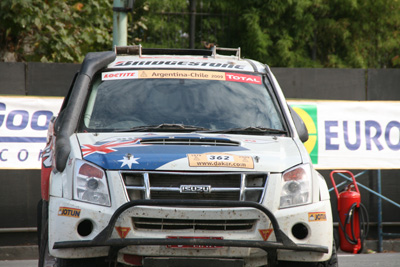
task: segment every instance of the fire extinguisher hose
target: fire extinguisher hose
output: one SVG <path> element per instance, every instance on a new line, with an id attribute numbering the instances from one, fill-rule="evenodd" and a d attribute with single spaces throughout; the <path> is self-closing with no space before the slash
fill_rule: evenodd
<path id="1" fill-rule="evenodd" d="M 368 234 L 369 230 L 369 222 L 368 213 L 366 207 L 361 203 L 359 203 L 359 207 L 357 207 L 357 203 L 355 202 L 350 208 L 348 212 L 343 226 L 342 222 L 339 218 L 339 223 L 342 230 L 346 239 L 349 243 L 353 245 L 357 245 L 358 241 L 356 237 L 355 228 L 355 212 L 359 212 L 359 226 L 360 233 L 358 233 L 361 241 L 362 246 L 363 242 Z M 346 230 L 345 230 L 348 224 L 351 224 L 351 237 L 347 234 Z M 360 251 L 362 250 L 361 248 Z"/>

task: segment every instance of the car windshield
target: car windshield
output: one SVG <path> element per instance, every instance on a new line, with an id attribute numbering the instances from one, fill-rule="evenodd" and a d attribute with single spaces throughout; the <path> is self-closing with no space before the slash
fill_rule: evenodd
<path id="1" fill-rule="evenodd" d="M 175 131 L 221 131 L 229 129 L 259 128 L 284 131 L 281 115 L 277 108 L 276 104 L 268 91 L 269 83 L 267 79 L 261 75 L 252 75 L 236 73 L 196 71 L 187 71 L 177 70 L 176 72 L 163 70 L 147 70 L 148 74 L 144 71 L 129 71 L 107 71 L 96 77 L 92 85 L 91 91 L 80 129 L 87 132 L 109 131 L 158 131 L 162 130 Z"/>

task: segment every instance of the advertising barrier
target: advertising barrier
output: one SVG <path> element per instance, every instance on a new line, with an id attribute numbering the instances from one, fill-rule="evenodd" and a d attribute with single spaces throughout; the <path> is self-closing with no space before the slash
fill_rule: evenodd
<path id="1" fill-rule="evenodd" d="M 40 169 L 41 153 L 45 146 L 46 142 L 48 126 L 51 118 L 57 114 L 64 98 L 46 97 L 40 97 L 0 96 L 0 169 Z"/>
<path id="2" fill-rule="evenodd" d="M 301 116 L 305 123 L 309 132 L 309 140 L 304 144 L 310 154 L 312 161 L 317 169 L 400 169 L 400 102 L 383 101 L 304 101 L 290 100 L 289 103 L 297 113 Z"/>
<path id="3" fill-rule="evenodd" d="M 388 101 L 356 101 L 288 100 L 289 103 L 305 122 L 309 133 L 309 139 L 305 145 L 317 169 L 400 169 L 400 102 Z M 40 169 L 40 157 L 45 145 L 48 125 L 52 116 L 56 116 L 63 101 L 62 97 L 42 97 L 0 96 L 0 169 Z"/>

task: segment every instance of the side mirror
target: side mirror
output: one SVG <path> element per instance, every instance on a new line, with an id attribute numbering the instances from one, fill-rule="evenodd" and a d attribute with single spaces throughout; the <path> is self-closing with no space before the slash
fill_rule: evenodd
<path id="1" fill-rule="evenodd" d="M 300 139 L 303 143 L 307 141 L 309 137 L 308 131 L 306 126 L 304 122 L 301 117 L 297 114 L 297 112 L 293 110 L 293 108 L 289 105 L 288 105 L 290 112 L 294 122 L 296 128 Z"/>

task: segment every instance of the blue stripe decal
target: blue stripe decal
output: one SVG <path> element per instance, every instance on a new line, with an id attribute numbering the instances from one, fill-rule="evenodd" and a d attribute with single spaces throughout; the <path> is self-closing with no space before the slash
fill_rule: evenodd
<path id="1" fill-rule="evenodd" d="M 0 137 L 0 143 L 46 143 L 46 137 Z"/>
<path id="2" fill-rule="evenodd" d="M 220 146 L 196 146 L 156 145 L 140 145 L 133 147 L 123 147 L 115 148 L 116 151 L 105 154 L 99 153 L 94 153 L 84 157 L 85 160 L 92 162 L 106 169 L 120 169 L 143 170 L 155 170 L 164 165 L 175 160 L 186 158 L 188 154 L 198 154 L 214 152 L 223 152 L 228 153 L 230 152 L 248 150 L 242 147 Z M 130 157 L 126 156 L 130 153 Z"/>

